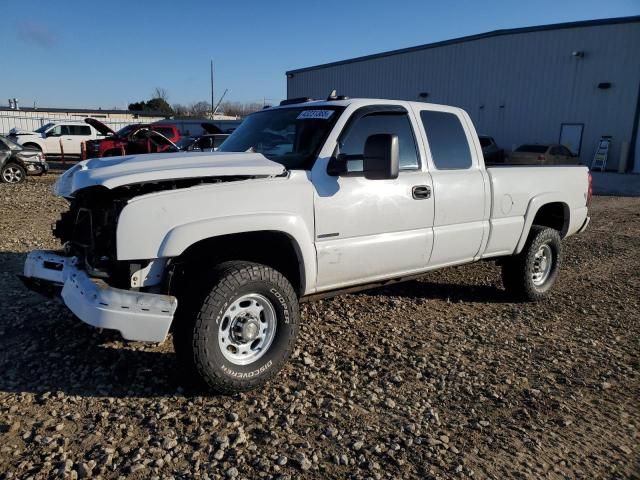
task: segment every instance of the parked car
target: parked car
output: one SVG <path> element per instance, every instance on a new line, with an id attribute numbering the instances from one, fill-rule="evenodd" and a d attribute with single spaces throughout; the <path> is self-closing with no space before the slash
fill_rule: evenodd
<path id="1" fill-rule="evenodd" d="M 219 147 L 230 134 L 207 134 L 202 136 L 182 137 L 181 140 L 176 144 L 181 151 L 192 151 L 209 152 L 216 151 Z"/>
<path id="2" fill-rule="evenodd" d="M 179 153 L 135 156 L 118 161 L 89 160 L 63 173 L 53 190 L 71 203 L 53 231 L 66 247 L 64 252 L 37 250 L 27 256 L 22 281 L 36 291 L 60 290 L 63 301 L 78 318 L 95 327 L 119 330 L 126 340 L 162 342 L 172 327 L 176 354 L 190 371 L 217 392 L 236 392 L 260 386 L 280 370 L 294 350 L 300 322 L 299 302 L 410 279 L 435 269 L 487 259 L 497 260 L 502 267 L 504 287 L 516 298 L 535 301 L 547 297 L 557 280 L 562 256 L 562 240 L 587 228 L 591 191 L 589 170 L 584 166 L 487 168 L 470 116 L 460 108 L 397 100 L 341 99 L 308 102 L 300 99 L 251 114 L 215 153 Z M 380 318 L 380 328 L 394 321 Z"/>
<path id="3" fill-rule="evenodd" d="M 558 144 L 526 144 L 518 147 L 509 155 L 508 164 L 523 164 L 530 165 L 541 164 L 545 165 L 562 164 L 578 164 L 578 158 L 568 149 L 562 145 Z"/>
<path id="4" fill-rule="evenodd" d="M 178 148 L 183 151 L 201 151 L 208 152 L 215 151 L 229 135 L 228 133 L 223 133 L 221 129 L 215 125 L 210 123 L 201 123 L 202 130 L 208 132 L 208 133 L 201 135 L 195 135 L 187 137 L 182 137 L 177 144 Z"/>
<path id="5" fill-rule="evenodd" d="M 479 135 L 479 139 L 483 154 L 485 163 L 488 164 L 495 164 L 504 163 L 504 150 L 499 148 L 492 136 L 483 135 Z"/>
<path id="6" fill-rule="evenodd" d="M 44 158 L 43 153 L 38 150 L 28 149 L 16 143 L 12 140 L 4 136 L 0 136 L 0 181 L 6 183 L 20 183 L 25 181 L 27 175 L 41 175 L 47 172 L 49 167 Z"/>
<path id="7" fill-rule="evenodd" d="M 63 152 L 65 156 L 81 156 L 81 143 L 101 138 L 99 131 L 83 122 L 77 122 L 63 121 L 48 123 L 34 131 L 27 131 L 15 128 L 10 131 L 9 138 L 21 145 L 27 148 L 38 150 L 48 156 L 60 156 Z"/>
<path id="8" fill-rule="evenodd" d="M 153 136 L 146 135 L 148 131 L 157 132 L 174 144 L 180 140 L 180 133 L 175 125 L 166 124 L 160 125 L 138 124 L 134 124 L 126 126 L 116 132 L 106 125 L 96 119 L 88 118 L 84 121 L 103 134 L 105 138 L 98 140 L 93 140 L 86 142 L 86 158 L 97 158 L 124 155 L 164 152 L 171 148 L 167 145 L 158 145 L 151 140 Z"/>
<path id="9" fill-rule="evenodd" d="M 183 137 L 195 137 L 210 133 L 224 133 L 231 134 L 242 122 L 242 120 L 224 120 L 194 119 L 190 118 L 188 119 L 179 119 L 161 120 L 153 123 L 152 125 L 167 125 L 167 124 L 176 126 Z M 216 132 L 212 132 L 203 126 L 208 125 L 214 126 L 220 131 Z"/>

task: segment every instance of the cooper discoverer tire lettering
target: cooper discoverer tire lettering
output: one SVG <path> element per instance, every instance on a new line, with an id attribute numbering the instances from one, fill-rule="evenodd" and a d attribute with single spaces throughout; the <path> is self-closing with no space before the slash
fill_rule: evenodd
<path id="1" fill-rule="evenodd" d="M 214 391 L 222 393 L 233 393 L 258 387 L 274 376 L 291 355 L 298 332 L 299 313 L 297 296 L 289 281 L 279 272 L 267 266 L 249 262 L 232 261 L 220 264 L 213 269 L 211 287 L 208 293 L 202 299 L 193 298 L 191 308 L 186 308 L 174 328 L 174 345 L 178 357 L 196 374 L 196 378 Z"/>

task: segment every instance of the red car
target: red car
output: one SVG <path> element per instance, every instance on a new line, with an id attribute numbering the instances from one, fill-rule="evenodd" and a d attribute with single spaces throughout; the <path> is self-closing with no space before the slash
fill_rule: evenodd
<path id="1" fill-rule="evenodd" d="M 103 139 L 90 140 L 86 142 L 86 148 L 83 158 L 97 158 L 132 154 L 155 153 L 166 151 L 170 148 L 171 143 L 176 144 L 180 139 L 180 133 L 176 125 L 166 124 L 159 125 L 139 124 L 134 124 L 126 126 L 116 132 L 98 120 L 88 117 L 85 122 L 92 126 L 101 133 L 108 136 Z M 172 143 L 162 141 L 158 142 L 154 139 L 159 134 Z"/>

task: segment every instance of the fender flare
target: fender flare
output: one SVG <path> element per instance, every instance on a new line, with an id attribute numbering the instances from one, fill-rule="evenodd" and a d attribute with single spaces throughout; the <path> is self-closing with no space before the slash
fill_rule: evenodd
<path id="1" fill-rule="evenodd" d="M 229 216 L 201 220 L 173 227 L 165 236 L 160 245 L 157 254 L 157 258 L 169 258 L 178 256 L 191 246 L 200 241 L 224 235 L 248 233 L 252 232 L 267 231 L 284 233 L 290 239 L 295 250 L 300 264 L 301 284 L 305 293 L 311 293 L 316 277 L 316 265 L 315 248 L 312 235 L 301 218 L 293 214 L 281 212 L 265 212 L 245 215 Z"/>
<path id="2" fill-rule="evenodd" d="M 566 214 L 570 216 L 569 200 L 566 194 L 559 192 L 547 192 L 533 197 L 529 202 L 525 215 L 523 229 L 514 254 L 519 254 L 523 249 L 529 234 L 534 219 L 539 210 L 545 205 L 552 203 L 560 203 L 564 205 Z M 570 218 L 566 218 L 564 223 L 568 226 L 570 223 Z"/>

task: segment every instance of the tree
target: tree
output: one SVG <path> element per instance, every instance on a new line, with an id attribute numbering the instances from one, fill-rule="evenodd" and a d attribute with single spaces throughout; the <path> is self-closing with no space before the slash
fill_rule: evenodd
<path id="1" fill-rule="evenodd" d="M 146 102 L 142 101 L 140 102 L 129 103 L 128 108 L 131 111 L 141 111 L 145 110 Z"/>
<path id="2" fill-rule="evenodd" d="M 159 98 L 153 98 L 146 102 L 145 110 L 156 112 L 159 112 L 165 114 L 173 114 L 173 110 L 167 101 L 163 99 L 158 97 Z"/>
<path id="3" fill-rule="evenodd" d="M 218 109 L 218 113 L 223 112 L 227 115 L 234 116 L 244 116 L 254 112 L 262 109 L 263 107 L 262 103 L 256 102 L 244 102 L 246 103 L 226 101 L 222 103 Z"/>
<path id="4" fill-rule="evenodd" d="M 208 115 L 211 111 L 211 104 L 205 101 L 199 101 L 191 104 L 189 108 L 191 115 L 196 116 L 204 117 Z"/>
<path id="5" fill-rule="evenodd" d="M 173 110 L 176 117 L 186 117 L 190 115 L 189 107 L 185 105 L 177 103 L 176 103 L 172 105 Z"/>
<path id="6" fill-rule="evenodd" d="M 169 98 L 168 91 L 165 89 L 161 87 L 156 87 L 153 92 L 151 96 L 152 99 L 161 99 L 168 103 Z"/>

